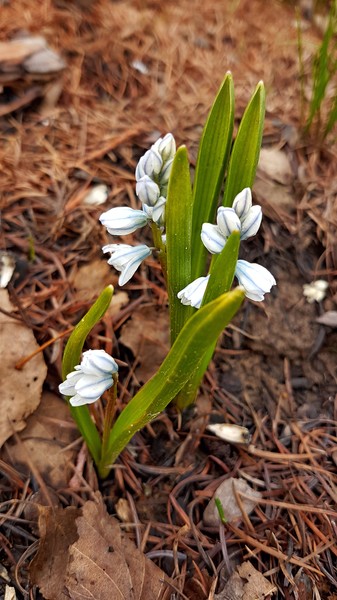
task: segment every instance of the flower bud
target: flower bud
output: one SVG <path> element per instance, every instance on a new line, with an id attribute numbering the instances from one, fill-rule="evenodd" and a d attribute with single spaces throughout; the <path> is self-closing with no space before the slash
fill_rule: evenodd
<path id="1" fill-rule="evenodd" d="M 147 175 L 145 175 L 139 179 L 136 185 L 136 193 L 141 202 L 146 204 L 150 206 L 154 206 L 158 199 L 160 195 L 160 191 L 159 186 Z"/>
<path id="2" fill-rule="evenodd" d="M 227 238 L 230 236 L 233 231 L 241 231 L 241 223 L 239 218 L 233 208 L 225 207 L 219 207 L 217 215 L 217 224 L 221 234 Z"/>
<path id="3" fill-rule="evenodd" d="M 238 280 L 240 285 L 244 288 L 246 296 L 251 300 L 260 301 L 264 301 L 264 294 L 270 292 L 272 286 L 276 285 L 276 282 L 272 274 L 264 267 L 255 263 L 250 263 L 241 259 L 237 261 L 235 275 Z"/>
<path id="4" fill-rule="evenodd" d="M 235 198 L 232 207 L 238 216 L 240 220 L 244 219 L 248 212 L 252 206 L 252 196 L 250 188 L 244 188 Z"/>
<path id="5" fill-rule="evenodd" d="M 102 214 L 99 218 L 100 222 L 106 227 L 108 232 L 112 235 L 126 235 L 134 232 L 139 228 L 144 226 L 147 224 L 148 220 L 143 210 L 137 210 L 127 207 L 116 207 Z"/>
<path id="6" fill-rule="evenodd" d="M 200 308 L 207 286 L 209 278 L 209 274 L 205 277 L 200 277 L 193 281 L 177 294 L 177 296 L 181 301 L 182 305 L 189 305 L 196 308 Z"/>

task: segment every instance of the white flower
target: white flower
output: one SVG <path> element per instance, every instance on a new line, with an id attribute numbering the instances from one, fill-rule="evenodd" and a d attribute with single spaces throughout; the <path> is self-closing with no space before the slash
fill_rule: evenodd
<path id="1" fill-rule="evenodd" d="M 163 138 L 159 138 L 152 147 L 157 150 L 160 154 L 164 163 L 168 161 L 173 158 L 176 152 L 176 145 L 174 137 L 171 133 L 167 133 Z"/>
<path id="2" fill-rule="evenodd" d="M 240 231 L 240 240 L 244 240 L 255 235 L 259 229 L 262 219 L 262 211 L 260 206 L 252 206 L 251 192 L 250 188 L 246 188 L 235 197 L 232 208 L 228 207 L 219 207 L 217 213 L 217 225 L 206 223 L 202 224 L 201 238 L 204 245 L 210 253 L 220 253 L 224 247 L 228 238 L 233 231 Z"/>
<path id="3" fill-rule="evenodd" d="M 171 171 L 173 161 L 173 157 L 165 163 L 161 171 L 160 176 L 160 180 L 161 192 L 163 188 L 163 186 L 167 186 L 169 179 Z"/>
<path id="4" fill-rule="evenodd" d="M 163 161 L 161 156 L 159 152 L 152 146 L 140 159 L 137 165 L 136 170 L 135 177 L 136 175 L 136 181 L 139 181 L 144 175 L 148 175 L 151 179 L 155 179 L 159 174 L 161 170 L 163 165 Z"/>
<path id="5" fill-rule="evenodd" d="M 262 209 L 259 205 L 252 206 L 252 197 L 250 188 L 244 188 L 235 198 L 232 207 L 241 221 L 241 232 L 240 236 L 242 241 L 256 235 L 256 234 L 261 224 L 262 218 Z"/>
<path id="6" fill-rule="evenodd" d="M 81 364 L 74 367 L 75 370 L 68 374 L 66 380 L 58 386 L 60 393 L 66 396 L 71 396 L 70 403 L 73 406 L 79 406 L 92 403 L 98 400 L 103 393 L 112 386 L 114 382 L 113 375 L 118 372 L 118 366 L 112 357 L 103 350 L 89 350 L 83 353 Z"/>
<path id="7" fill-rule="evenodd" d="M 233 231 L 241 231 L 241 222 L 239 218 L 233 208 L 225 207 L 219 207 L 217 213 L 217 226 L 219 231 L 226 240 L 230 236 Z"/>
<path id="8" fill-rule="evenodd" d="M 224 247 L 226 243 L 227 239 L 221 233 L 217 225 L 213 225 L 209 223 L 203 223 L 201 233 L 201 238 L 202 242 L 208 251 L 214 254 L 220 253 Z"/>
<path id="9" fill-rule="evenodd" d="M 245 294 L 249 299 L 257 301 L 263 301 L 265 293 L 270 292 L 272 286 L 277 284 L 272 274 L 264 267 L 255 263 L 250 263 L 244 260 L 238 260 L 237 262 L 235 274 L 238 280 L 240 285 L 244 288 Z"/>
<path id="10" fill-rule="evenodd" d="M 132 233 L 137 230 L 137 229 L 146 225 L 149 220 L 143 210 L 137 210 L 127 207 L 115 207 L 101 214 L 99 218 L 100 222 L 106 227 L 108 232 L 113 235 L 126 235 Z"/>
<path id="11" fill-rule="evenodd" d="M 121 286 L 128 282 L 144 259 L 151 255 L 151 249 L 145 245 L 132 246 L 125 244 L 110 244 L 103 247 L 102 249 L 104 253 L 110 252 L 111 256 L 107 263 L 111 265 L 117 270 L 121 272 L 119 279 L 119 285 Z"/>
<path id="12" fill-rule="evenodd" d="M 328 281 L 319 279 L 319 280 L 314 281 L 309 284 L 303 284 L 303 294 L 307 299 L 309 303 L 317 302 L 321 302 L 325 297 L 328 286 Z"/>
<path id="13" fill-rule="evenodd" d="M 136 185 L 136 193 L 141 202 L 151 206 L 154 206 L 158 199 L 160 195 L 160 189 L 156 182 L 155 182 L 147 175 L 145 175 L 139 179 Z"/>
<path id="14" fill-rule="evenodd" d="M 182 305 L 188 305 L 192 306 L 196 308 L 200 308 L 207 285 L 209 278 L 209 274 L 205 277 L 200 277 L 193 281 L 177 294 L 177 296 L 181 301 Z"/>

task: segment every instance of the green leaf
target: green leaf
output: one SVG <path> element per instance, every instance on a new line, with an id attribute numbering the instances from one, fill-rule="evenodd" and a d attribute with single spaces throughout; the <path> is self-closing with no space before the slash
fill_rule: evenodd
<path id="1" fill-rule="evenodd" d="M 158 371 L 140 390 L 123 410 L 112 429 L 108 447 L 109 464 L 113 463 L 119 454 L 136 432 L 160 414 L 185 384 L 203 359 L 205 349 L 211 346 L 217 339 L 221 332 L 231 320 L 241 305 L 245 294 L 240 290 L 233 290 L 212 301 L 205 307 L 196 312 L 185 325 Z"/>
<path id="2" fill-rule="evenodd" d="M 67 375 L 74 370 L 74 367 L 80 363 L 81 355 L 84 343 L 91 330 L 104 315 L 110 304 L 114 289 L 111 285 L 104 289 L 97 300 L 76 326 L 70 336 L 66 345 L 63 356 L 62 369 L 63 380 L 65 380 Z M 101 443 L 100 438 L 96 428 L 91 418 L 89 410 L 87 406 L 74 407 L 69 405 L 73 417 L 81 434 L 85 440 L 92 456 L 97 465 L 100 459 Z"/>
<path id="3" fill-rule="evenodd" d="M 255 178 L 256 172 L 262 140 L 265 109 L 265 92 L 263 82 L 260 82 L 257 87 L 243 115 L 233 147 L 229 164 L 224 196 L 223 205 L 231 207 L 237 194 L 247 187 L 252 187 Z"/>
<path id="4" fill-rule="evenodd" d="M 186 147 L 182 146 L 178 149 L 173 162 L 169 182 L 165 214 L 166 221 L 167 283 L 170 311 L 171 343 L 172 345 L 184 324 L 193 311 L 183 306 L 177 296 L 178 292 L 191 282 L 191 233 L 192 211 L 192 194 L 189 167 L 189 162 Z"/>
<path id="5" fill-rule="evenodd" d="M 210 276 L 202 304 L 203 306 L 215 298 L 230 290 L 234 278 L 240 245 L 240 231 L 233 231 L 220 254 L 213 256 L 210 272 Z"/>
<path id="6" fill-rule="evenodd" d="M 228 161 L 232 140 L 234 120 L 234 88 L 231 74 L 227 73 L 215 99 L 204 128 L 199 147 L 193 189 L 193 206 L 192 239 L 193 256 L 192 267 L 192 280 L 204 274 L 207 252 L 201 241 L 200 236 L 202 224 L 206 222 L 213 222 Z"/>
<path id="7" fill-rule="evenodd" d="M 222 294 L 229 291 L 232 285 L 234 277 L 238 256 L 240 244 L 240 232 L 233 232 L 228 239 L 221 253 L 213 256 L 209 280 L 203 300 L 202 307 Z M 181 390 L 176 399 L 176 404 L 179 409 L 182 410 L 194 402 L 196 396 L 215 349 L 217 340 L 215 340 L 207 350 L 199 366 L 193 373 L 191 378 Z"/>

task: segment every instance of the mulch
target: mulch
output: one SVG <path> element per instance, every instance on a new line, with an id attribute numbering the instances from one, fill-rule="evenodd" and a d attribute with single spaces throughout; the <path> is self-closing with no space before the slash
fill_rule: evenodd
<path id="1" fill-rule="evenodd" d="M 48 363 L 47 389 L 55 391 L 60 380 L 62 341 L 94 299 L 79 295 L 71 282 L 80 268 L 102 258 L 101 247 L 108 239 L 97 219 L 103 207 L 87 205 L 83 200 L 92 184 L 107 184 L 110 196 L 103 208 L 121 205 L 137 206 L 134 188 L 134 168 L 139 157 L 158 136 L 171 130 L 179 144 L 186 143 L 193 166 L 204 121 L 225 71 L 232 70 L 236 93 L 236 125 L 258 81 L 263 78 L 268 93 L 264 145 L 284 150 L 291 161 L 293 205 L 285 209 L 258 195 L 266 216 L 261 239 L 250 246 L 249 258 L 260 260 L 277 276 L 279 290 L 261 307 L 246 306 L 222 340 L 196 406 L 182 416 L 170 409 L 142 432 L 122 454 L 107 482 L 98 482 L 90 461 L 82 469 L 87 488 L 61 490 L 62 503 L 79 505 L 99 488 L 112 514 L 122 497 L 128 502 L 137 545 L 171 576 L 176 587 L 173 598 L 207 599 L 216 577 L 221 590 L 231 569 L 247 558 L 278 587 L 277 599 L 337 598 L 336 546 L 337 418 L 335 332 L 314 322 L 319 313 L 336 308 L 337 218 L 335 170 L 337 151 L 333 138 L 323 143 L 301 136 L 300 85 L 298 71 L 296 17 L 292 5 L 254 0 L 228 3 L 215 0 L 172 3 L 153 0 L 42 1 L 32 7 L 30 0 L 21 0 L 1 6 L 1 41 L 11 40 L 21 32 L 43 36 L 65 62 L 65 68 L 49 77 L 23 72 L 4 84 L 0 115 L 0 181 L 2 212 L 1 248 L 14 255 L 17 267 L 9 291 L 18 316 L 33 330 Z M 165 306 L 166 298 L 159 270 L 146 270 L 125 286 L 130 302 L 92 331 L 89 342 L 92 348 L 103 344 L 134 370 L 140 359 L 118 344 L 121 328 L 137 306 Z M 257 508 L 237 525 L 225 524 L 223 533 L 204 526 L 202 519 L 206 503 L 224 477 L 242 477 L 263 493 Z M 6 520 L 9 505 L 3 504 L 4 534 L 0 539 L 6 563 L 24 591 L 28 589 L 27 563 L 36 534 L 29 524 Z M 37 485 L 34 477 L 25 479 L 16 465 L 2 463 L 0 484 L 4 500 L 26 500 Z M 244 425 L 253 433 L 249 447 L 233 447 L 212 437 L 205 428 L 208 422 L 224 421 Z M 305 304 L 301 285 L 318 277 L 329 280 L 329 297 L 319 306 Z M 309 58 L 321 35 L 311 22 L 303 20 L 304 59 L 309 73 Z M 129 394 L 138 388 L 137 376 L 130 376 Z M 120 385 L 126 402 L 127 369 Z"/>

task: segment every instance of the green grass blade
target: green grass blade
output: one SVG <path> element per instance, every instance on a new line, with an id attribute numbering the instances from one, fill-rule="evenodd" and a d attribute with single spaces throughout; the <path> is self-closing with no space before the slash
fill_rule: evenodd
<path id="1" fill-rule="evenodd" d="M 84 343 L 91 330 L 94 326 L 104 315 L 110 304 L 114 289 L 111 285 L 104 289 L 97 300 L 76 326 L 70 336 L 66 345 L 63 356 L 62 369 L 63 380 L 65 380 L 67 375 L 74 370 L 74 367 L 80 363 L 81 355 Z M 89 409 L 86 405 L 78 407 L 74 407 L 69 405 L 73 419 L 74 419 L 81 434 L 85 440 L 96 464 L 100 461 L 101 442 L 99 435 L 90 415 Z"/>
<path id="2" fill-rule="evenodd" d="M 202 304 L 204 306 L 222 294 L 229 291 L 233 282 L 238 256 L 240 244 L 240 232 L 233 232 L 229 238 L 221 253 L 213 256 L 210 277 L 206 290 Z M 217 339 L 207 350 L 202 361 L 190 379 L 179 393 L 176 399 L 176 404 L 179 409 L 182 410 L 194 402 L 196 396 L 207 368 L 212 358 L 216 345 Z"/>
<path id="3" fill-rule="evenodd" d="M 193 206 L 192 239 L 193 256 L 192 269 L 192 280 L 204 274 L 207 253 L 201 241 L 200 236 L 202 224 L 206 222 L 213 222 L 228 161 L 232 140 L 234 121 L 234 88 L 231 74 L 227 73 L 213 104 L 203 131 L 198 154 L 193 189 Z"/>
<path id="4" fill-rule="evenodd" d="M 263 82 L 260 82 L 257 87 L 243 115 L 232 151 L 227 175 L 223 205 L 231 207 L 234 200 L 237 194 L 247 187 L 252 187 L 255 177 L 258 162 L 262 139 L 265 109 L 265 92 Z"/>
<path id="5" fill-rule="evenodd" d="M 245 294 L 240 290 L 234 290 L 223 295 L 195 313 L 181 331 L 177 339 L 157 373 L 143 387 L 129 403 L 120 415 L 112 429 L 110 436 L 108 454 L 111 465 L 134 434 L 164 410 L 164 409 L 189 379 L 202 360 L 205 352 L 205 348 L 209 348 L 217 339 L 221 332 L 231 320 L 241 305 Z"/>
<path id="6" fill-rule="evenodd" d="M 192 195 L 188 155 L 184 146 L 177 150 L 172 167 L 169 183 L 165 214 L 166 224 L 167 282 L 170 311 L 171 345 L 172 345 L 187 319 L 191 316 L 193 309 L 183 306 L 176 294 L 191 282 L 191 233 L 192 211 Z"/>
<path id="7" fill-rule="evenodd" d="M 336 8 L 337 4 L 334 0 L 331 5 L 329 16 L 328 24 L 324 34 L 322 42 L 314 58 L 313 65 L 313 73 L 312 96 L 310 104 L 309 113 L 306 125 L 305 131 L 309 130 L 315 117 L 320 110 L 321 106 L 326 94 L 326 90 L 333 74 L 332 57 L 330 46 L 331 41 L 333 37 L 336 26 Z"/>
<path id="8" fill-rule="evenodd" d="M 213 256 L 210 272 L 210 276 L 202 304 L 204 306 L 214 299 L 218 297 L 222 294 L 229 291 L 233 283 L 240 245 L 240 231 L 233 231 L 220 254 Z"/>

